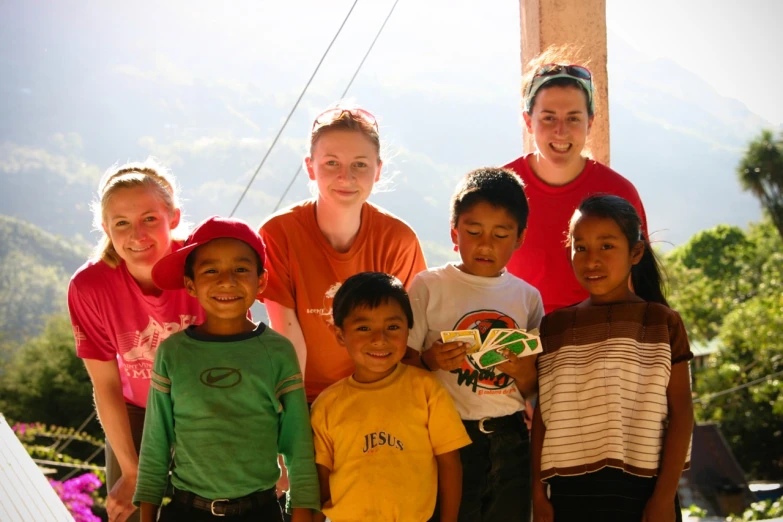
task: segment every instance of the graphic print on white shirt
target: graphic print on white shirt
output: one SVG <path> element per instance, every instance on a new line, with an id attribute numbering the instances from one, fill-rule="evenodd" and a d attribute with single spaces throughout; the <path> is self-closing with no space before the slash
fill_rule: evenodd
<path id="1" fill-rule="evenodd" d="M 543 307 L 539 292 L 524 281 L 506 272 L 497 277 L 482 277 L 464 273 L 452 264 L 430 269 L 415 276 L 409 292 L 415 322 L 409 333 L 408 346 L 421 351 L 429 350 L 435 341 L 440 341 L 442 331 L 474 329 L 479 330 L 482 342 L 492 328 L 530 329 L 539 327 L 543 314 Z M 495 367 L 482 370 L 466 356 L 459 368 L 451 372 L 437 370 L 434 375 L 450 393 L 462 420 L 476 420 L 486 417 L 498 417 L 512 414 L 524 409 L 524 399 L 519 392 L 513 379 Z"/>
<path id="2" fill-rule="evenodd" d="M 513 390 L 509 388 L 514 382 L 513 378 L 499 371 L 496 367 L 481 369 L 473 359 L 466 356 L 462 362 L 462 366 L 458 369 L 451 371 L 457 377 L 457 385 L 466 387 L 478 395 L 493 394 L 508 394 Z M 495 310 L 478 310 L 466 314 L 454 325 L 453 330 L 467 330 L 474 329 L 478 330 L 483 343 L 491 329 L 518 329 L 519 325 L 510 317 L 502 312 Z"/>

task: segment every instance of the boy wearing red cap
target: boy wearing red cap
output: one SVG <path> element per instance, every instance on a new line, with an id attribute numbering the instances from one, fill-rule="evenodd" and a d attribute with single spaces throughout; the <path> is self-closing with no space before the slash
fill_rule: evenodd
<path id="1" fill-rule="evenodd" d="M 291 480 L 288 504 L 295 522 L 312 521 L 312 510 L 320 507 L 312 438 L 302 376 L 292 344 L 261 322 L 257 325 L 248 318 L 248 309 L 267 285 L 263 239 L 241 220 L 211 217 L 197 227 L 181 249 L 161 259 L 152 269 L 153 280 L 160 289 L 185 288 L 203 307 L 207 316 L 203 323 L 172 335 L 160 344 L 153 367 L 134 503 L 142 507 L 142 521 L 152 522 L 166 489 L 171 451 L 175 447 L 172 479 L 174 497 L 161 511 L 160 521 L 245 520 L 283 521 L 274 490 L 280 474 L 277 455 L 282 454 Z"/>

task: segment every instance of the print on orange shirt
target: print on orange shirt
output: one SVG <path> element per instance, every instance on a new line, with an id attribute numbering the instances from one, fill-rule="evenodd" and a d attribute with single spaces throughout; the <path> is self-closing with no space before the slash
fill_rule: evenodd
<path id="1" fill-rule="evenodd" d="M 511 386 L 514 382 L 511 377 L 499 371 L 494 367 L 481 370 L 472 359 L 466 356 L 463 360 L 461 368 L 451 371 L 457 378 L 458 385 L 472 388 L 473 392 L 479 395 L 505 395 L 512 392 L 515 388 Z M 497 310 L 478 310 L 466 314 L 454 325 L 453 330 L 464 330 L 475 329 L 479 331 L 482 343 L 485 339 L 492 328 L 514 329 L 520 328 L 516 322 L 510 317 Z"/>
<path id="2" fill-rule="evenodd" d="M 321 317 L 328 326 L 333 325 L 333 303 L 335 295 L 342 285 L 342 282 L 336 282 L 327 289 L 324 295 L 322 308 L 308 308 L 306 313 L 316 315 Z"/>

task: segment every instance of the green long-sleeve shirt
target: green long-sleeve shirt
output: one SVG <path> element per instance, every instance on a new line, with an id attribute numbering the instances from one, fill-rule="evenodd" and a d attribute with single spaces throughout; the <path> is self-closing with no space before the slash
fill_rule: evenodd
<path id="1" fill-rule="evenodd" d="M 174 487 L 208 498 L 236 498 L 274 487 L 280 475 L 277 454 L 283 455 L 290 481 L 289 507 L 320 509 L 320 502 L 308 408 L 304 392 L 302 375 L 293 346 L 287 339 L 262 324 L 253 332 L 230 337 L 206 338 L 191 328 L 173 335 L 160 344 L 154 363 L 146 415 L 134 503 L 146 502 L 159 505 L 164 494 L 172 448 L 175 464 L 172 480 Z"/>

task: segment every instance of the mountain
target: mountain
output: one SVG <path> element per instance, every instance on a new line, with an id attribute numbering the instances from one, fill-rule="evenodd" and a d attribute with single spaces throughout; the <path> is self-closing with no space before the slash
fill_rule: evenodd
<path id="1" fill-rule="evenodd" d="M 39 333 L 44 325 L 42 318 L 50 314 L 61 313 L 66 310 L 66 289 L 70 276 L 86 259 L 88 254 L 86 245 L 52 235 L 38 227 L 15 218 L 0 215 L 0 333 L 6 341 L 19 341 Z"/>
<path id="2" fill-rule="evenodd" d="M 284 56 L 303 52 L 301 48 L 269 47 L 259 55 L 254 43 L 232 48 L 236 56 L 214 52 L 213 44 L 225 50 L 232 35 L 225 33 L 226 42 L 177 31 L 123 7 L 127 32 L 151 22 L 157 31 L 154 46 L 143 37 L 119 38 L 100 22 L 118 15 L 105 5 L 59 7 L 42 14 L 21 3 L 4 5 L 6 16 L 0 26 L 0 165 L 0 212 L 23 219 L 57 235 L 95 243 L 89 206 L 101 173 L 113 163 L 154 155 L 170 166 L 181 182 L 187 219 L 194 222 L 213 214 L 230 213 L 305 82 L 313 64 L 298 66 Z M 424 66 L 388 58 L 404 54 L 411 45 L 389 28 L 350 91 L 379 116 L 384 144 L 384 174 L 393 175 L 393 190 L 372 196 L 374 201 L 407 220 L 423 239 L 431 265 L 454 257 L 448 234 L 448 203 L 457 179 L 476 166 L 505 163 L 523 153 L 519 93 L 518 39 L 511 30 L 491 53 L 471 55 L 464 51 L 477 36 L 468 34 L 459 54 L 442 42 L 421 56 Z M 612 167 L 635 183 L 647 208 L 651 230 L 659 231 L 658 238 L 679 245 L 697 231 L 721 223 L 744 225 L 760 216 L 759 204 L 749 194 L 741 193 L 734 171 L 746 143 L 768 123 L 735 100 L 722 97 L 697 76 L 672 61 L 644 58 L 611 33 L 609 41 L 610 109 Z M 334 101 L 359 58 L 344 59 L 347 43 L 326 62 L 236 214 L 255 225 L 271 212 L 306 152 L 306 133 L 316 111 Z M 309 196 L 306 176 L 300 173 L 283 205 Z M 22 22 L 41 15 L 42 24 Z M 502 20 L 512 30 L 517 20 Z"/>

